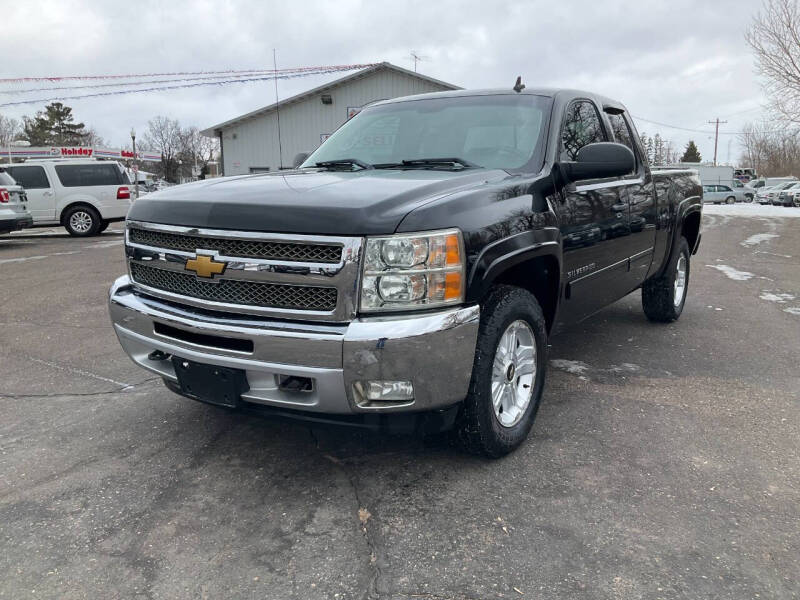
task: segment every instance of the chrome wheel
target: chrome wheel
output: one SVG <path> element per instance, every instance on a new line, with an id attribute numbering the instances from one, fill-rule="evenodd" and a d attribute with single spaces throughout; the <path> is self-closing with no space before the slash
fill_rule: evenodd
<path id="1" fill-rule="evenodd" d="M 87 212 L 82 210 L 77 210 L 69 217 L 69 224 L 73 231 L 83 234 L 89 232 L 93 225 L 93 220 L 92 215 Z"/>
<path id="2" fill-rule="evenodd" d="M 536 373 L 536 341 L 532 330 L 526 321 L 518 320 L 510 324 L 500 338 L 494 358 L 491 382 L 491 395 L 495 415 L 499 423 L 505 427 L 513 427 L 521 420 L 531 401 Z"/>
<path id="3" fill-rule="evenodd" d="M 685 255 L 681 254 L 676 267 L 676 272 L 674 284 L 674 297 L 673 301 L 676 309 L 680 307 L 684 297 L 686 288 L 686 273 L 687 261 Z"/>

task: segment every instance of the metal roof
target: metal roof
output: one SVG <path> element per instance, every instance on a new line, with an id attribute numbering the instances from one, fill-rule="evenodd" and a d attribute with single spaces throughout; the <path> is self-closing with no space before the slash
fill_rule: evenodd
<path id="1" fill-rule="evenodd" d="M 388 69 L 420 79 L 443 87 L 450 90 L 461 90 L 458 86 L 402 68 L 387 62 L 383 62 L 362 70 L 280 101 L 280 106 L 298 102 L 310 97 L 360 78 L 366 77 L 375 72 Z M 202 130 L 201 134 L 208 137 L 216 137 L 220 130 L 249 119 L 269 113 L 276 109 L 276 103 L 269 105 Z"/>

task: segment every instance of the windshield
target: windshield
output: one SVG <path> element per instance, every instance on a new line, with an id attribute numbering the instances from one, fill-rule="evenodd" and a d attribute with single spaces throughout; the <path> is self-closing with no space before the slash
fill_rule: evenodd
<path id="1" fill-rule="evenodd" d="M 365 109 L 341 127 L 303 163 L 302 167 L 312 167 L 321 162 L 354 159 L 370 165 L 397 165 L 403 161 L 440 158 L 456 158 L 481 167 L 517 170 L 527 166 L 536 170 L 540 167 L 546 117 L 550 104 L 549 98 L 538 95 L 503 95 L 450 97 L 390 103 Z"/>

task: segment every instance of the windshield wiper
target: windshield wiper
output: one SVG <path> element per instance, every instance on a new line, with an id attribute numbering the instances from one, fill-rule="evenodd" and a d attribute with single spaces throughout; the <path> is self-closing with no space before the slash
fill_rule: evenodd
<path id="1" fill-rule="evenodd" d="M 409 160 L 402 160 L 401 165 L 408 167 L 432 167 L 445 166 L 449 165 L 455 168 L 477 168 L 480 166 L 463 159 L 455 157 L 451 158 L 425 158 Z"/>
<path id="2" fill-rule="evenodd" d="M 324 168 L 332 168 L 348 166 L 351 167 L 356 166 L 362 169 L 372 169 L 374 166 L 370 164 L 355 158 L 343 158 L 334 160 L 316 162 L 314 166 Z"/>

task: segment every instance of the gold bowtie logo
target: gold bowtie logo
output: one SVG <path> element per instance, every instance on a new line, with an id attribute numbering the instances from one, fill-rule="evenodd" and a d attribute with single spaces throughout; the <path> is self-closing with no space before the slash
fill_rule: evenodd
<path id="1" fill-rule="evenodd" d="M 222 262 L 216 262 L 212 257 L 205 255 L 198 255 L 196 258 L 187 260 L 185 264 L 185 270 L 194 271 L 198 277 L 209 278 L 213 278 L 214 275 L 218 275 L 223 273 L 226 267 L 226 263 Z"/>

